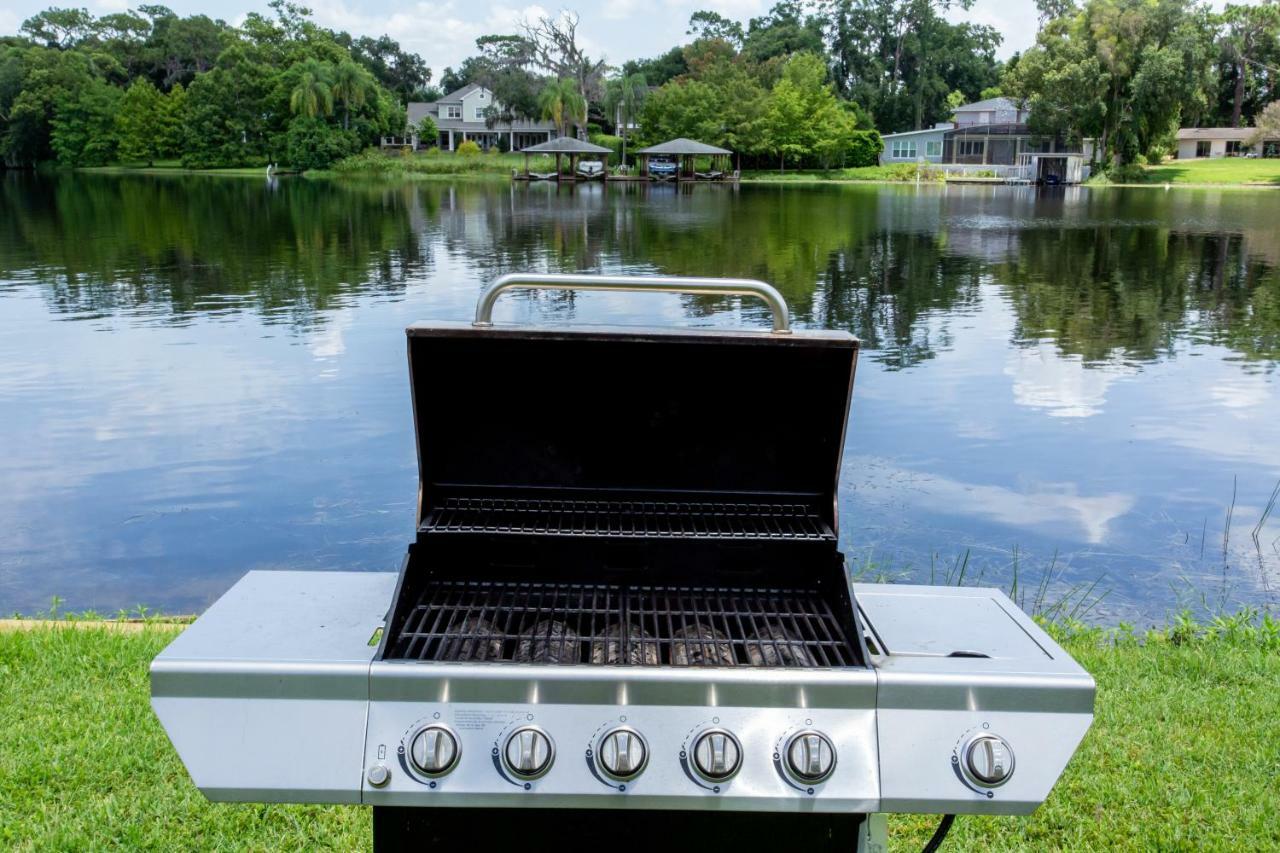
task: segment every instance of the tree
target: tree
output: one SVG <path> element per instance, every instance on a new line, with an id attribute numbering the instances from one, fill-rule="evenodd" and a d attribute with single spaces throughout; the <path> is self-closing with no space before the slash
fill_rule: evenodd
<path id="1" fill-rule="evenodd" d="M 1273 139 L 1280 139 L 1280 101 L 1275 101 L 1270 104 L 1259 114 L 1254 131 L 1246 141 L 1247 145 L 1251 147 L 1259 145 L 1266 140 Z"/>
<path id="2" fill-rule="evenodd" d="M 783 68 L 782 77 L 772 90 L 764 119 L 764 147 L 779 157 L 780 170 L 784 170 L 788 158 L 796 162 L 814 155 L 827 166 L 834 156 L 848 147 L 854 127 L 846 112 L 841 109 L 833 89 L 825 83 L 826 67 L 821 57 L 808 53 L 801 53 L 792 57 Z"/>
<path id="3" fill-rule="evenodd" d="M 677 46 L 672 48 L 665 53 L 655 58 L 625 62 L 622 67 L 622 75 L 643 74 L 650 86 L 660 86 L 688 72 L 684 51 L 682 47 Z"/>
<path id="4" fill-rule="evenodd" d="M 295 84 L 290 93 L 289 102 L 291 113 L 308 117 L 327 116 L 332 114 L 333 110 L 334 93 L 329 82 L 331 78 L 328 67 L 314 60 L 310 60 L 302 65 Z"/>
<path id="5" fill-rule="evenodd" d="M 291 120 L 286 134 L 285 157 L 288 164 L 298 170 L 324 169 L 336 161 L 357 152 L 360 147 L 358 137 L 349 131 L 336 129 L 317 116 L 298 115 Z"/>
<path id="6" fill-rule="evenodd" d="M 182 155 L 183 166 L 191 168 L 255 165 L 267 162 L 269 135 L 279 131 L 277 122 L 287 117 L 287 105 L 283 115 L 265 115 L 262 106 L 270 101 L 272 91 L 280 84 L 269 67 L 250 61 L 239 48 L 224 52 L 216 68 L 195 77 L 187 92 L 187 123 L 191 130 Z"/>
<path id="7" fill-rule="evenodd" d="M 722 126 L 718 114 L 720 103 L 716 90 L 706 83 L 695 79 L 680 79 L 668 83 L 654 91 L 647 98 L 642 109 L 642 127 L 644 141 L 655 143 L 672 138 L 685 137 L 704 141 L 714 139 Z"/>
<path id="8" fill-rule="evenodd" d="M 886 132 L 924 128 L 950 117 L 951 111 L 945 100 L 950 93 L 960 90 L 965 100 L 976 100 L 982 90 L 998 83 L 1000 69 L 994 54 L 1001 37 L 992 27 L 965 23 L 952 24 L 942 15 L 950 8 L 969 8 L 972 0 L 830 0 L 824 22 L 830 53 L 832 78 L 841 96 L 864 105 L 875 115 L 879 127 Z"/>
<path id="9" fill-rule="evenodd" d="M 1038 35 L 1036 45 L 1024 53 L 1002 84 L 1011 95 L 1029 104 L 1032 126 L 1040 132 L 1099 138 L 1101 152 L 1124 165 L 1141 154 L 1154 153 L 1179 122 L 1193 123 L 1207 110 L 1214 23 L 1206 9 L 1187 0 L 1090 0 L 1080 9 L 1045 25 Z"/>
<path id="10" fill-rule="evenodd" d="M 571 125 L 585 125 L 587 108 L 586 100 L 579 92 L 576 81 L 566 78 L 548 81 L 538 96 L 538 103 L 541 117 L 554 122 L 561 136 L 567 136 Z"/>
<path id="11" fill-rule="evenodd" d="M 339 33 L 336 39 L 338 43 L 348 48 L 353 59 L 370 71 L 379 84 L 405 102 L 415 99 L 431 80 L 431 70 L 420 55 L 403 50 L 398 42 L 386 34 L 376 38 L 365 36 L 353 40 L 347 33 Z"/>
<path id="12" fill-rule="evenodd" d="M 742 24 L 713 11 L 699 10 L 693 13 L 690 18 L 687 34 L 699 39 L 713 39 L 727 42 L 739 48 L 742 44 L 745 36 Z"/>
<path id="13" fill-rule="evenodd" d="M 419 144 L 424 144 L 430 146 L 434 146 L 438 144 L 439 138 L 439 132 L 437 124 L 431 116 L 427 115 L 422 118 L 414 129 L 419 139 Z"/>
<path id="14" fill-rule="evenodd" d="M 86 9 L 64 8 L 51 8 L 23 21 L 20 31 L 35 41 L 49 47 L 66 50 L 88 39 L 93 33 L 93 19 Z"/>
<path id="15" fill-rule="evenodd" d="M 1266 48 L 1275 46 L 1280 38 L 1280 5 L 1268 3 L 1260 6 L 1227 4 L 1221 18 L 1225 28 L 1222 41 L 1224 50 L 1232 60 L 1234 79 L 1230 127 L 1240 127 L 1248 81 L 1254 77 L 1259 56 Z M 1277 73 L 1276 69 L 1270 69 L 1272 74 Z"/>
<path id="16" fill-rule="evenodd" d="M 575 13 L 561 12 L 557 17 L 541 16 L 535 21 L 525 21 L 520 25 L 529 50 L 530 63 L 541 68 L 560 80 L 568 79 L 574 82 L 583 101 L 599 98 L 602 93 L 603 78 L 607 67 L 603 60 L 592 60 L 579 43 L 577 33 L 580 17 Z"/>
<path id="17" fill-rule="evenodd" d="M 644 74 L 635 73 L 618 77 L 608 82 L 606 103 L 610 110 L 620 115 L 617 130 L 621 140 L 621 165 L 626 167 L 626 149 L 628 133 L 633 119 L 639 115 L 640 109 L 648 93 L 648 87 Z"/>
<path id="18" fill-rule="evenodd" d="M 96 80 L 74 92 L 65 92 L 59 97 L 52 122 L 51 145 L 59 163 L 66 166 L 99 166 L 109 164 L 116 156 L 117 140 L 115 129 L 115 118 L 122 96 L 121 90 L 100 80 Z"/>
<path id="19" fill-rule="evenodd" d="M 352 106 L 358 108 L 364 106 L 368 97 L 372 92 L 374 85 L 372 74 L 352 61 L 346 60 L 339 63 L 333 70 L 330 85 L 332 97 L 341 102 L 344 110 L 343 123 L 344 129 L 349 129 Z"/>
<path id="20" fill-rule="evenodd" d="M 182 152 L 186 136 L 187 94 L 185 87 L 180 83 L 176 83 L 162 101 L 157 133 L 158 143 L 158 154 L 162 157 L 178 157 Z"/>
<path id="21" fill-rule="evenodd" d="M 151 167 L 160 155 L 164 141 L 162 135 L 166 118 L 165 99 L 149 80 L 141 78 L 133 83 L 125 93 L 118 112 L 115 117 L 115 129 L 119 142 L 118 155 L 123 161 L 142 161 Z"/>

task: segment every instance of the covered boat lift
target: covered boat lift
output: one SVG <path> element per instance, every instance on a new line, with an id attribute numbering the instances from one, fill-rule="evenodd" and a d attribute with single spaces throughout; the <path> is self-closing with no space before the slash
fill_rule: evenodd
<path id="1" fill-rule="evenodd" d="M 678 164 L 676 179 L 681 181 L 692 180 L 736 180 L 738 175 L 730 170 L 732 151 L 686 138 L 677 138 L 660 144 L 641 149 L 635 153 L 640 158 L 640 174 L 642 178 L 650 178 L 649 165 L 649 157 L 654 156 L 674 157 Z M 698 173 L 694 171 L 694 158 L 699 156 L 710 156 L 714 165 L 720 166 L 706 173 Z"/>
<path id="2" fill-rule="evenodd" d="M 513 173 L 513 178 L 517 180 L 577 180 L 578 158 L 583 155 L 599 155 L 604 165 L 603 176 L 608 178 L 608 155 L 613 152 L 609 148 L 566 136 L 562 136 L 543 143 L 524 148 L 522 152 L 525 156 L 525 168 L 523 173 Z M 535 173 L 530 171 L 529 158 L 533 154 L 554 154 L 556 166 L 555 173 Z M 561 157 L 568 155 L 570 162 L 570 172 L 568 176 L 563 174 L 561 168 Z"/>

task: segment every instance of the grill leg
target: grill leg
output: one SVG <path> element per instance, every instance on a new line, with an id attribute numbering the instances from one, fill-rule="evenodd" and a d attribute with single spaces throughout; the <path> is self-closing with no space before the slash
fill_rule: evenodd
<path id="1" fill-rule="evenodd" d="M 373 807 L 374 853 L 396 853 L 400 851 L 493 849 L 569 851 L 607 845 L 611 851 L 645 853 L 667 850 L 731 850 L 735 852 L 792 850 L 879 853 L 885 850 L 884 816 L 847 814 L 787 814 L 760 812 L 654 811 L 599 809 L 516 809 Z"/>

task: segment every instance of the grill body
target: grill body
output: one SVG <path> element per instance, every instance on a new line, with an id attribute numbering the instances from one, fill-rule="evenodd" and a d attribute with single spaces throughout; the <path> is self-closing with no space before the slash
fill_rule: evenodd
<path id="1" fill-rule="evenodd" d="M 476 323 L 410 326 L 408 344 L 420 477 L 415 535 L 397 576 L 250 572 L 152 664 L 153 705 L 197 784 L 212 799 L 372 804 L 381 847 L 428 837 L 462 844 L 479 808 L 497 816 L 545 808 L 612 832 L 618 815 L 663 812 L 719 837 L 755 813 L 785 816 L 794 838 L 872 849 L 883 841 L 882 810 L 1026 814 L 1043 800 L 1091 722 L 1094 682 L 1034 623 L 996 590 L 850 586 L 838 544 L 837 486 L 858 343 L 842 332 L 790 333 L 781 297 L 765 285 L 744 287 L 774 307 L 774 332 L 492 327 L 486 314 L 507 280 L 482 297 Z M 638 773 L 614 773 L 604 761 L 614 732 L 643 745 Z M 716 295 L 734 287 L 698 280 L 687 288 Z M 990 784 L 973 770 L 1012 769 L 1017 772 Z M 567 282 L 521 276 L 536 286 Z"/>

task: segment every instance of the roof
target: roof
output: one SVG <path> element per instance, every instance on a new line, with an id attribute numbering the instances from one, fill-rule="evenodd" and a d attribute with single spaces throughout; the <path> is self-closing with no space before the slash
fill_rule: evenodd
<path id="1" fill-rule="evenodd" d="M 585 153 L 600 154 L 610 154 L 612 149 L 567 136 L 563 136 L 540 144 L 526 147 L 519 153 L 542 153 L 581 154 Z"/>
<path id="2" fill-rule="evenodd" d="M 934 133 L 941 135 L 947 132 L 955 129 L 954 125 L 948 124 L 946 126 L 929 128 L 918 130 L 907 131 L 889 134 L 881 134 L 881 139 L 893 139 L 917 135 Z"/>
<path id="3" fill-rule="evenodd" d="M 727 155 L 733 153 L 726 149 L 685 138 L 678 138 L 638 150 L 635 154 L 652 155 Z"/>
<path id="4" fill-rule="evenodd" d="M 955 108 L 954 112 L 984 111 L 999 110 L 1008 110 L 1010 111 L 1019 109 L 1018 104 L 1010 98 L 1006 97 L 995 97 L 960 106 Z"/>
<path id="5" fill-rule="evenodd" d="M 474 91 L 483 87 L 476 83 L 468 83 L 462 87 L 451 92 L 433 103 L 450 103 L 459 102 L 466 96 Z"/>
<path id="6" fill-rule="evenodd" d="M 1214 139 L 1237 140 L 1243 141 L 1253 135 L 1255 128 L 1239 128 L 1216 127 L 1212 128 L 1180 128 L 1175 136 L 1179 140 L 1207 140 Z"/>

